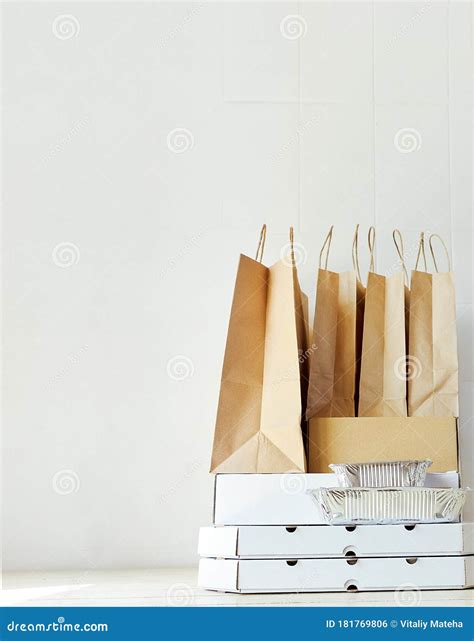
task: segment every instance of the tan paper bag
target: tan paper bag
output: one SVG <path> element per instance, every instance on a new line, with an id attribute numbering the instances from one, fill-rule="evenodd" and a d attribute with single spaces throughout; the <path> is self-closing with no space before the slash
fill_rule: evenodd
<path id="1" fill-rule="evenodd" d="M 405 369 L 406 365 L 405 304 L 406 291 L 403 270 L 387 277 L 374 273 L 375 228 L 369 228 L 369 246 L 371 259 L 366 292 L 362 350 L 359 405 L 359 416 L 407 416 L 406 383 Z"/>
<path id="2" fill-rule="evenodd" d="M 421 234 L 419 252 L 411 280 L 410 319 L 410 333 L 408 362 L 410 367 L 408 379 L 408 412 L 410 416 L 458 416 L 458 366 L 455 291 L 454 279 L 446 246 L 440 237 L 435 234 L 430 236 L 429 242 L 436 273 L 427 273 L 426 259 L 424 249 L 424 235 Z M 438 272 L 438 265 L 434 254 L 432 240 L 436 237 L 442 242 L 448 261 L 448 271 L 443 273 Z M 418 271 L 419 256 L 423 255 L 425 271 Z"/>
<path id="3" fill-rule="evenodd" d="M 342 273 L 337 273 L 327 270 L 328 257 L 334 228 L 331 227 L 321 250 L 319 263 L 310 373 L 308 392 L 307 418 L 318 417 L 356 417 L 359 376 L 359 367 L 362 339 L 362 330 L 365 290 L 361 282 L 358 261 L 358 224 L 353 239 L 353 260 L 354 270 Z M 322 259 L 325 248 L 326 254 L 324 269 L 322 267 Z"/>
<path id="4" fill-rule="evenodd" d="M 290 244 L 291 252 L 290 256 L 292 264 L 296 328 L 297 336 L 299 373 L 301 404 L 301 427 L 305 452 L 305 462 L 307 466 L 308 438 L 308 426 L 306 418 L 306 410 L 310 364 L 310 360 L 313 350 L 309 339 L 310 335 L 309 324 L 309 301 L 307 296 L 301 291 L 298 279 L 294 252 L 293 237 L 293 229 L 291 226 L 290 231 Z"/>
<path id="5" fill-rule="evenodd" d="M 406 384 L 406 398 L 408 398 L 408 380 L 411 373 L 411 366 L 408 355 L 409 353 L 409 320 L 410 312 L 409 308 L 410 302 L 410 290 L 408 286 L 409 278 L 405 262 L 403 239 L 401 233 L 398 229 L 395 229 L 392 234 L 394 242 L 399 258 L 399 265 L 403 270 L 405 280 L 404 293 L 405 327 L 405 362 L 401 361 L 397 362 L 396 373 L 404 379 Z"/>
<path id="6" fill-rule="evenodd" d="M 307 299 L 300 291 L 292 247 L 290 257 L 282 259 L 269 268 L 261 264 L 266 230 L 264 225 L 255 260 L 241 254 L 236 280 L 225 353 L 211 464 L 211 473 L 276 473 L 307 470 L 301 425 L 303 406 L 301 372 L 306 351 L 306 318 Z"/>

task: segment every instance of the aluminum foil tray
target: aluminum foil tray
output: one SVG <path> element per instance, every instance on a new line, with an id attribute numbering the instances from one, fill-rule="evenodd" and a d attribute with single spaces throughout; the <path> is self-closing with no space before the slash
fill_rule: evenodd
<path id="1" fill-rule="evenodd" d="M 428 467 L 433 463 L 429 460 L 424 460 L 420 461 L 404 461 L 361 463 L 337 464 L 332 464 L 329 466 L 336 474 L 338 478 L 338 484 L 342 487 L 357 487 L 361 488 L 368 487 L 415 487 L 424 485 Z"/>
<path id="2" fill-rule="evenodd" d="M 458 520 L 466 497 L 466 490 L 454 488 L 420 488 L 408 487 L 406 488 L 320 488 L 308 491 L 320 507 L 324 516 L 328 523 L 336 525 L 361 524 L 392 524 L 452 522 Z"/>

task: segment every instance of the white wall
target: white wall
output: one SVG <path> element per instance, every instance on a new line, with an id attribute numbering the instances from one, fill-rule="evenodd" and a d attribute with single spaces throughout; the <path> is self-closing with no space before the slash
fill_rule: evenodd
<path id="1" fill-rule="evenodd" d="M 411 263 L 420 229 L 442 233 L 453 253 L 458 293 L 464 457 L 472 455 L 473 371 L 471 140 L 472 7 L 468 2 L 265 2 L 201 4 L 165 3 L 11 3 L 4 5 L 4 146 L 4 243 L 4 568 L 121 567 L 195 563 L 198 526 L 210 523 L 212 478 L 207 474 L 233 281 L 239 252 L 254 253 L 261 223 L 268 223 L 267 260 L 276 260 L 292 223 L 307 261 L 301 264 L 301 281 L 313 299 L 317 254 L 329 224 L 336 224 L 331 264 L 335 270 L 348 268 L 353 225 L 378 225 L 377 263 L 380 270 L 393 269 L 397 263 L 390 232 L 397 225 L 403 232 Z M 403 154 L 394 143 L 398 131 L 413 128 L 417 150 Z M 177 154 L 167 136 L 176 128 L 188 129 L 189 149 Z M 290 40 L 283 18 L 299 14 L 302 37 Z"/>

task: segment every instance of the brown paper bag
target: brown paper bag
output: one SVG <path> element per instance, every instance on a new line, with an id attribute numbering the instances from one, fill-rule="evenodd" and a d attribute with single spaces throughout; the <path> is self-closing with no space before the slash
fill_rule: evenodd
<path id="1" fill-rule="evenodd" d="M 409 308 L 410 302 L 410 290 L 408 286 L 409 278 L 405 262 L 403 241 L 401 233 L 398 229 L 395 229 L 392 234 L 394 242 L 399 258 L 399 265 L 403 270 L 405 280 L 404 293 L 405 330 L 405 360 L 397 361 L 396 373 L 404 379 L 406 384 L 405 388 L 406 394 L 406 398 L 408 398 L 408 380 L 410 375 L 411 369 L 410 363 L 408 355 L 409 351 L 409 320 L 410 312 Z"/>
<path id="2" fill-rule="evenodd" d="M 309 376 L 310 360 L 313 350 L 311 346 L 309 338 L 310 334 L 309 327 L 309 301 L 307 296 L 301 291 L 298 279 L 294 252 L 293 239 L 293 229 L 291 226 L 290 231 L 291 263 L 292 261 L 294 294 L 295 314 L 297 338 L 300 388 L 301 402 L 301 427 L 306 458 L 307 463 L 308 439 L 308 427 L 306 419 L 306 410 Z"/>
<path id="3" fill-rule="evenodd" d="M 211 473 L 278 473 L 290 471 L 305 471 L 306 463 L 301 424 L 303 408 L 301 370 L 301 355 L 306 353 L 306 332 L 304 312 L 308 300 L 300 291 L 292 247 L 290 257 L 282 259 L 268 269 L 261 263 L 266 230 L 264 225 L 256 259 L 241 255 L 237 275 L 228 332 L 211 464 Z"/>
<path id="4" fill-rule="evenodd" d="M 336 273 L 327 270 L 328 257 L 334 228 L 331 227 L 321 250 L 318 269 L 317 290 L 312 346 L 312 352 L 308 394 L 307 418 L 317 417 L 356 416 L 356 409 L 362 334 L 362 324 L 365 290 L 361 282 L 358 261 L 358 224 L 353 241 L 353 257 L 354 271 Z M 325 248 L 326 254 L 324 269 L 322 267 L 322 259 Z"/>
<path id="5" fill-rule="evenodd" d="M 369 246 L 371 258 L 366 294 L 364 320 L 361 368 L 359 408 L 359 416 L 407 416 L 406 383 L 405 369 L 406 365 L 405 308 L 405 286 L 403 270 L 388 277 L 374 273 L 375 228 L 369 229 Z"/>
<path id="6" fill-rule="evenodd" d="M 454 279 L 446 246 L 440 237 L 435 234 L 431 235 L 429 242 L 436 273 L 427 273 L 426 259 L 424 249 L 424 235 L 421 234 L 419 251 L 411 282 L 410 323 L 408 394 L 408 411 L 410 416 L 458 416 L 458 364 L 455 295 Z M 442 241 L 448 261 L 448 272 L 439 273 L 433 249 L 432 241 L 435 237 Z M 425 271 L 418 271 L 419 256 L 423 255 Z"/>

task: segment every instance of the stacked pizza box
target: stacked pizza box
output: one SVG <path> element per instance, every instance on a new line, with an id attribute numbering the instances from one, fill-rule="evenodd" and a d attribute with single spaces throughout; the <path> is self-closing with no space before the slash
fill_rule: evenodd
<path id="1" fill-rule="evenodd" d="M 335 487 L 338 482 L 334 474 L 220 474 L 215 476 L 214 526 L 201 528 L 199 539 L 199 585 L 210 590 L 252 593 L 385 590 L 460 589 L 474 585 L 473 525 L 460 518 L 455 522 L 380 524 L 361 524 L 329 525 L 323 508 L 314 499 L 313 489 Z M 447 490 L 458 487 L 458 473 L 426 474 L 426 485 Z"/>
<path id="2" fill-rule="evenodd" d="M 358 261 L 358 225 L 352 243 L 353 270 L 339 273 L 327 269 L 333 230 L 332 226 L 320 251 L 313 330 L 309 333 L 307 299 L 298 285 L 296 249 L 291 228 L 288 254 L 269 268 L 262 263 L 266 232 L 263 226 L 255 259 L 240 256 L 227 339 L 211 465 L 215 478 L 213 526 L 201 529 L 199 583 L 203 588 L 236 592 L 293 592 L 336 591 L 463 588 L 474 584 L 472 493 L 462 487 L 458 431 L 458 367 L 454 278 L 446 245 L 434 234 L 428 239 L 434 266 L 432 274 L 427 265 L 423 232 L 411 278 L 406 267 L 401 233 L 393 231 L 399 269 L 383 275 L 375 272 L 375 228 L 368 229 L 370 268 L 363 284 Z M 434 239 L 446 249 L 447 271 L 441 273 L 434 249 Z"/>

